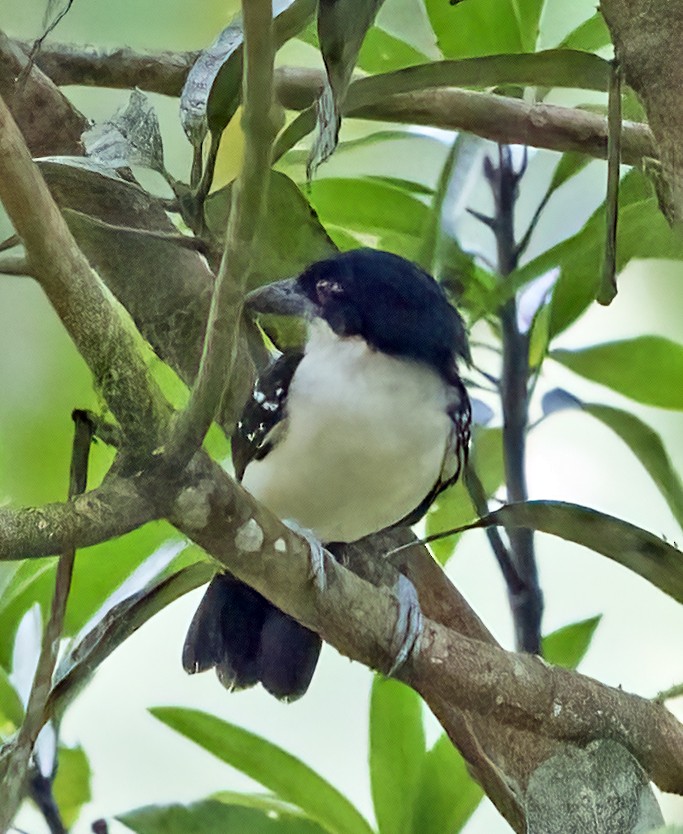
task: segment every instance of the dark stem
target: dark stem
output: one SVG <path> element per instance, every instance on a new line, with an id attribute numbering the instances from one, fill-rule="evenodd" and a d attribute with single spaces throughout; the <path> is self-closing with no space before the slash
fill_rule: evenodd
<path id="1" fill-rule="evenodd" d="M 67 830 L 64 825 L 52 789 L 52 781 L 41 773 L 38 767 L 34 765 L 31 770 L 27 784 L 29 796 L 42 814 L 51 834 L 67 834 Z"/>
<path id="2" fill-rule="evenodd" d="M 520 333 L 517 323 L 517 303 L 514 297 L 505 303 L 500 312 L 502 332 L 503 364 L 500 386 L 503 416 L 503 442 L 506 483 L 508 502 L 527 501 L 526 466 L 526 436 L 528 420 L 529 339 L 527 334 Z M 540 655 L 541 645 L 540 629 L 543 603 L 535 559 L 533 531 L 529 529 L 508 529 L 512 560 L 518 582 L 512 583 L 505 572 L 514 620 L 517 648 Z M 495 210 L 490 224 L 496 238 L 498 269 L 503 281 L 517 268 L 520 251 L 515 239 L 514 224 L 514 211 L 518 193 L 518 186 L 526 168 L 526 152 L 520 170 L 514 169 L 509 146 L 499 144 L 499 158 L 497 167 L 487 158 L 485 165 L 485 175 L 493 192 Z"/>

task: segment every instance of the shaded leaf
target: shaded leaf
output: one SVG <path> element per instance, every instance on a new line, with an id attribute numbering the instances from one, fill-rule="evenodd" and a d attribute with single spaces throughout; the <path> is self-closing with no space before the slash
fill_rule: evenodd
<path id="1" fill-rule="evenodd" d="M 676 548 L 649 532 L 627 522 L 586 507 L 564 502 L 540 501 L 528 501 L 504 506 L 473 523 L 458 528 L 457 532 L 496 525 L 527 528 L 550 534 L 581 545 L 602 554 L 635 572 L 678 601 L 683 603 L 683 554 Z"/>
<path id="2" fill-rule="evenodd" d="M 91 799 L 91 790 L 90 786 L 91 772 L 87 756 L 81 747 L 69 748 L 60 746 L 58 756 L 58 768 L 56 777 L 53 784 L 53 794 L 65 826 L 69 828 L 75 823 L 80 813 L 82 806 Z"/>
<path id="3" fill-rule="evenodd" d="M 20 697 L 11 681 L 4 667 L 0 665 L 0 728 L 5 721 L 10 722 L 16 729 L 21 725 L 24 714 L 24 708 Z"/>
<path id="4" fill-rule="evenodd" d="M 411 830 L 413 834 L 455 834 L 463 829 L 467 821 L 476 809 L 484 795 L 482 788 L 469 775 L 464 759 L 448 738 L 444 733 L 424 758 Z"/>
<path id="5" fill-rule="evenodd" d="M 343 102 L 360 49 L 366 34 L 384 0 L 322 0 L 318 5 L 318 39 L 327 74 L 324 88 L 316 104 L 316 132 L 307 164 L 307 174 L 309 181 L 319 165 L 331 156 L 337 144 Z"/>
<path id="6" fill-rule="evenodd" d="M 207 799 L 189 805 L 149 806 L 118 815 L 116 819 L 139 834 L 226 834 L 231 831 L 237 834 L 325 834 L 326 830 L 313 821 L 299 815 L 272 810 L 268 811 L 236 804 L 232 805 L 213 799 Z"/>
<path id="7" fill-rule="evenodd" d="M 181 122 L 190 142 L 197 148 L 201 145 L 208 130 L 220 135 L 230 121 L 238 106 L 241 96 L 243 32 L 241 15 L 237 15 L 220 34 L 214 43 L 203 51 L 188 74 L 180 99 Z M 316 4 L 314 0 L 274 0 L 273 6 L 275 43 L 278 47 L 299 32 L 306 24 L 314 12 Z"/>
<path id="8" fill-rule="evenodd" d="M 551 390 L 543 395 L 541 402 L 542 409 L 544 417 L 561 411 L 581 409 L 583 405 L 582 401 L 569 392 L 559 387 Z"/>
<path id="9" fill-rule="evenodd" d="M 683 529 L 683 487 L 680 476 L 673 466 L 659 434 L 633 414 L 620 409 L 599 404 L 586 403 L 582 406 L 584 411 L 602 422 L 614 431 L 628 445 L 647 471 L 663 495 L 679 525 Z"/>
<path id="10" fill-rule="evenodd" d="M 282 799 L 300 808 L 333 834 L 371 834 L 372 829 L 352 804 L 329 783 L 298 759 L 275 745 L 243 729 L 203 712 L 176 707 L 155 707 L 150 710 L 152 715 L 214 755 L 262 784 Z"/>
<path id="11" fill-rule="evenodd" d="M 373 681 L 370 705 L 370 738 L 369 761 L 373 803 L 380 834 L 407 834 L 411 829 L 411 821 L 425 749 L 425 738 L 422 715 L 422 700 L 416 692 L 400 682 L 376 675 Z"/>
<path id="12" fill-rule="evenodd" d="M 119 109 L 110 120 L 99 123 L 84 133 L 82 139 L 88 155 L 97 162 L 114 169 L 135 165 L 142 165 L 165 175 L 163 144 L 157 116 L 149 99 L 140 91 L 136 89 L 131 92 L 129 101 L 125 108 Z"/>
<path id="13" fill-rule="evenodd" d="M 611 36 L 609 30 L 601 13 L 598 10 L 593 16 L 584 21 L 565 37 L 560 45 L 564 48 L 576 49 L 590 51 L 596 51 L 603 48 L 611 43 Z"/>
<path id="14" fill-rule="evenodd" d="M 608 387 L 643 404 L 678 410 L 683 409 L 683 345 L 659 336 L 643 336 L 634 338 L 606 343 L 574 351 L 566 350 L 554 350 L 549 354 L 552 358 L 584 377 Z"/>
<path id="15" fill-rule="evenodd" d="M 507 52 L 529 52 L 535 49 L 539 20 L 545 0 L 477 0 L 454 5 L 438 0 L 426 0 L 426 7 L 432 27 L 437 37 L 437 44 L 445 56 L 453 58 Z"/>
<path id="16" fill-rule="evenodd" d="M 588 650 L 594 634 L 601 619 L 601 614 L 594 617 L 562 627 L 543 637 L 542 644 L 543 656 L 547 662 L 570 669 L 576 669 Z"/>
<path id="17" fill-rule="evenodd" d="M 496 54 L 453 60 L 436 61 L 406 68 L 401 71 L 368 77 L 355 82 L 349 94 L 349 106 L 356 108 L 372 104 L 389 95 L 418 91 L 428 87 L 443 87 L 454 86 L 480 88 L 489 88 L 509 84 L 582 89 L 604 91 L 608 90 L 610 73 L 610 63 L 596 55 L 576 50 L 552 49 L 529 54 Z"/>

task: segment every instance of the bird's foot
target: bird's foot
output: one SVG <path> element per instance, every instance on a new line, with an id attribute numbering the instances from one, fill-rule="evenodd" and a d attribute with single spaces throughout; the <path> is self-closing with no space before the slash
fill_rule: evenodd
<path id="1" fill-rule="evenodd" d="M 319 592 L 325 591 L 326 586 L 325 561 L 326 551 L 322 544 L 311 530 L 303 527 L 296 521 L 292 519 L 283 519 L 283 524 L 289 528 L 292 532 L 306 540 L 309 546 L 310 554 L 310 576 Z"/>
<path id="2" fill-rule="evenodd" d="M 423 630 L 423 617 L 415 587 L 411 581 L 402 574 L 399 574 L 395 589 L 398 605 L 398 615 L 392 645 L 393 663 L 388 673 L 388 677 L 392 677 L 405 663 L 415 648 Z"/>

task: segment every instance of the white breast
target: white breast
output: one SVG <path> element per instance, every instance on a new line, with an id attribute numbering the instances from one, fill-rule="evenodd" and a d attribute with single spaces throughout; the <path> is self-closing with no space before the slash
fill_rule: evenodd
<path id="1" fill-rule="evenodd" d="M 447 412 L 447 389 L 439 375 L 418 362 L 394 358 L 370 349 L 362 338 L 340 339 L 324 322 L 314 322 L 305 355 L 297 369 L 288 394 L 288 426 L 285 436 L 263 460 L 250 462 L 243 476 L 243 486 L 281 518 L 290 518 L 314 532 L 324 542 L 353 541 L 395 523 L 416 508 L 433 487 L 439 476 L 451 425 Z"/>

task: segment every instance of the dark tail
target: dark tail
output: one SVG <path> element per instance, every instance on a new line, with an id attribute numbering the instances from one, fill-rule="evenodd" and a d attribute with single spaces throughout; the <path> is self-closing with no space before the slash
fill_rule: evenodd
<path id="1" fill-rule="evenodd" d="M 190 625 L 183 649 L 182 658 L 183 667 L 190 674 L 214 668 L 221 683 L 229 690 L 245 689 L 261 682 L 265 689 L 278 699 L 292 701 L 302 696 L 309 686 L 321 648 L 321 641 L 318 635 L 306 628 L 278 609 L 257 592 L 231 575 L 226 573 L 216 575 L 210 583 Z"/>

